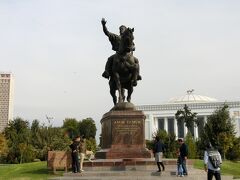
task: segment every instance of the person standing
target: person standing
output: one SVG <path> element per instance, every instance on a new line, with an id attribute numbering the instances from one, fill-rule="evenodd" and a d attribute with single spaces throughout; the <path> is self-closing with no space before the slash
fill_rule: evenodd
<path id="1" fill-rule="evenodd" d="M 206 149 L 204 153 L 204 166 L 205 170 L 207 173 L 207 178 L 208 180 L 212 180 L 213 176 L 214 176 L 216 180 L 221 180 L 220 166 L 222 163 L 221 155 L 220 154 L 217 149 L 214 148 L 211 144 L 212 143 L 208 143 Z"/>
<path id="2" fill-rule="evenodd" d="M 160 140 L 161 139 L 157 136 L 156 135 L 154 147 L 154 152 L 155 160 L 157 164 L 159 170 L 157 171 L 160 172 L 161 172 L 161 167 L 159 166 L 162 166 L 163 171 L 165 170 L 165 166 L 164 166 L 163 162 L 162 158 L 163 160 L 164 145 Z"/>
<path id="3" fill-rule="evenodd" d="M 72 165 L 72 172 L 75 173 L 80 172 L 79 164 L 78 153 L 80 138 L 80 136 L 78 136 L 73 139 L 73 143 L 69 146 L 71 149 Z"/>
<path id="4" fill-rule="evenodd" d="M 188 175 L 187 166 L 186 167 L 188 152 L 188 148 L 186 144 L 184 142 L 183 138 L 179 138 L 178 141 L 179 145 L 180 143 L 180 149 L 179 147 L 180 152 L 180 156 L 182 164 L 183 172 L 184 175 Z"/>
<path id="5" fill-rule="evenodd" d="M 86 152 L 86 140 L 84 135 L 83 135 L 80 142 L 79 148 L 80 162 L 80 172 L 81 172 L 85 171 L 83 169 L 83 164 Z"/>
<path id="6" fill-rule="evenodd" d="M 177 176 L 183 177 L 184 176 L 183 173 L 182 162 L 182 158 L 180 156 L 180 151 L 178 148 L 177 153 Z"/>

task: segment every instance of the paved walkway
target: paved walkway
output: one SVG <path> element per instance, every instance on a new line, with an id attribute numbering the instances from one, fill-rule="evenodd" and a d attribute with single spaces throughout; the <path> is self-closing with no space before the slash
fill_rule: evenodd
<path id="1" fill-rule="evenodd" d="M 125 171 L 109 171 L 105 170 L 93 171 L 85 171 L 82 173 L 74 173 L 68 172 L 70 173 L 65 173 L 64 176 L 52 178 L 49 179 L 54 180 L 154 180 L 158 179 L 169 180 L 205 180 L 207 179 L 207 175 L 205 171 L 191 168 L 190 170 L 189 168 L 189 175 L 184 177 L 177 177 L 175 172 L 174 169 L 169 169 L 161 173 L 155 172 L 152 170 L 130 170 L 132 169 Z M 222 176 L 222 180 L 228 180 L 233 179 L 231 176 Z"/>

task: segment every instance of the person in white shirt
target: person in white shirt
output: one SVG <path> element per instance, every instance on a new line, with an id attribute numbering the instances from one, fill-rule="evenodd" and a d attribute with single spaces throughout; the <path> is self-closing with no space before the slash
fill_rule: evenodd
<path id="1" fill-rule="evenodd" d="M 221 155 L 220 154 L 217 149 L 213 148 L 211 144 L 212 143 L 208 143 L 207 147 L 204 153 L 204 166 L 205 170 L 207 173 L 207 178 L 208 180 L 212 180 L 213 176 L 214 176 L 216 180 L 221 180 L 220 166 L 222 163 Z"/>

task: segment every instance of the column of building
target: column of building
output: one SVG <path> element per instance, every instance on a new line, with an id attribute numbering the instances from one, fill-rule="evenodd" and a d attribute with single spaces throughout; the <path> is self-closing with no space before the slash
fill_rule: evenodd
<path id="1" fill-rule="evenodd" d="M 177 138 L 178 138 L 178 125 L 177 120 L 178 119 L 174 118 L 174 131 Z"/>
<path id="2" fill-rule="evenodd" d="M 194 123 L 194 138 L 197 139 L 198 137 L 198 127 L 196 123 Z"/>
<path id="3" fill-rule="evenodd" d="M 168 118 L 166 117 L 164 117 L 164 129 L 168 134 Z"/>

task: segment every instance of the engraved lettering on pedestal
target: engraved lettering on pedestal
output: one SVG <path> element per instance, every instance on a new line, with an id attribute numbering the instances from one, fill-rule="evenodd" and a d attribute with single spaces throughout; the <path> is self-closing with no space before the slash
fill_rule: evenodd
<path id="1" fill-rule="evenodd" d="M 142 127 L 142 121 L 140 120 L 115 120 L 113 123 L 113 144 L 129 144 L 129 145 L 133 144 L 137 144 L 142 141 L 139 141 L 142 135 L 141 131 Z"/>

